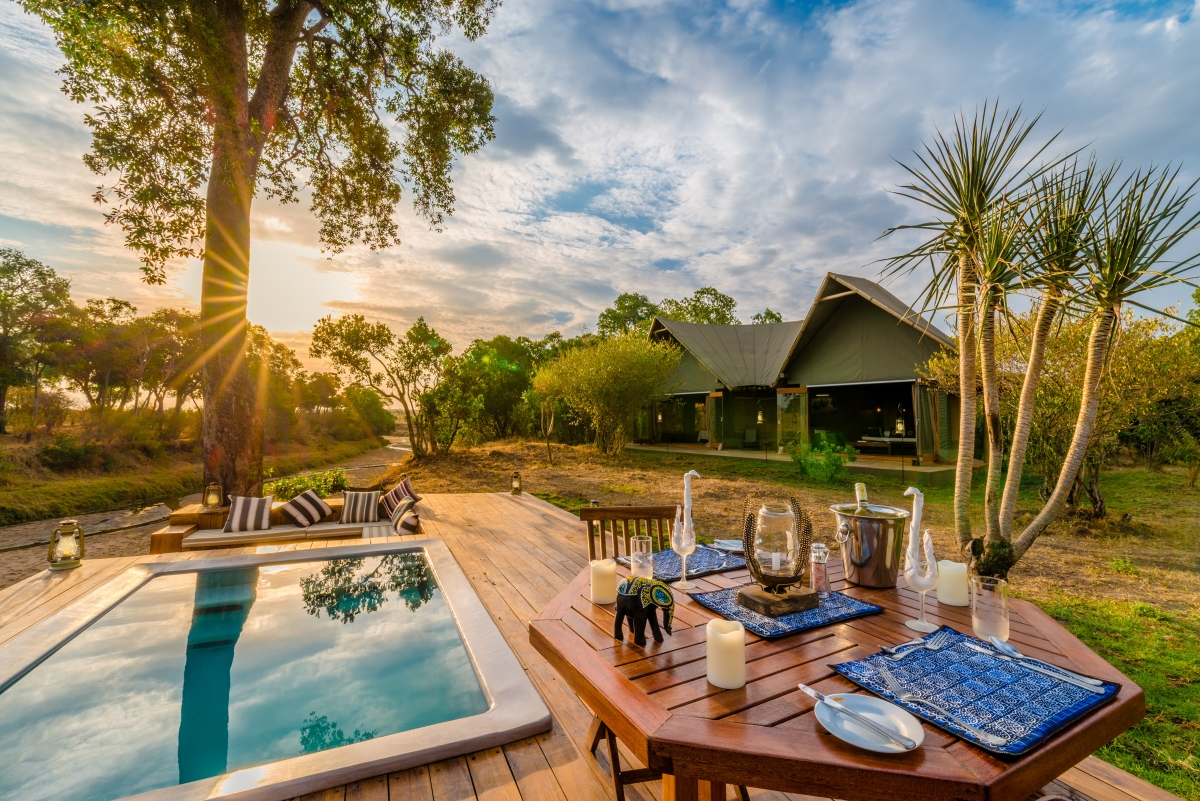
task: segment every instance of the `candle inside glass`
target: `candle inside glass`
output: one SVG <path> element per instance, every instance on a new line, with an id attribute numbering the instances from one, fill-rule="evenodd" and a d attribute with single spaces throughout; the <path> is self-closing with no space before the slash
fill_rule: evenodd
<path id="1" fill-rule="evenodd" d="M 720 619 L 714 619 L 709 621 L 706 627 L 706 669 L 708 682 L 723 689 L 736 689 L 746 685 L 745 634 L 743 625 L 739 622 Z"/>
<path id="2" fill-rule="evenodd" d="M 615 602 L 617 593 L 617 581 L 616 562 L 612 559 L 590 561 L 590 598 L 593 603 L 600 604 L 609 604 Z"/>
<path id="3" fill-rule="evenodd" d="M 630 568 L 632 576 L 643 578 L 654 578 L 654 567 L 651 537 L 644 535 L 639 535 L 630 538 Z"/>
<path id="4" fill-rule="evenodd" d="M 938 564 L 937 600 L 940 605 L 959 606 L 965 607 L 969 605 L 968 572 L 966 564 L 953 562 L 949 560 L 940 560 Z"/>

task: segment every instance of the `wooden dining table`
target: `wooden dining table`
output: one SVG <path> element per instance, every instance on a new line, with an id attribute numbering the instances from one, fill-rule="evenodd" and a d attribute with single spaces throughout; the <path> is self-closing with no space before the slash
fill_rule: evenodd
<path id="1" fill-rule="evenodd" d="M 866 692 L 836 673 L 830 665 L 859 659 L 920 635 L 903 624 L 918 615 L 918 596 L 899 576 L 897 588 L 873 589 L 848 585 L 836 553 L 828 564 L 832 589 L 881 606 L 884 612 L 767 640 L 746 632 L 747 685 L 737 690 L 720 689 L 706 680 L 706 623 L 716 615 L 677 589 L 673 634 L 643 647 L 613 638 L 614 607 L 589 601 L 589 570 L 584 570 L 529 623 L 530 640 L 606 726 L 651 771 L 663 773 L 662 801 L 725 801 L 727 784 L 856 801 L 1023 801 L 1140 720 L 1145 714 L 1143 691 L 1034 604 L 1012 600 L 1010 642 L 1028 656 L 1121 685 L 1115 698 L 1019 757 L 998 757 L 923 721 L 925 736 L 922 746 L 901 754 L 878 754 L 845 743 L 824 730 L 813 713 L 814 701 L 797 688 L 801 681 L 825 693 Z M 938 604 L 935 590 L 925 599 L 928 619 L 971 635 L 970 609 Z M 743 569 L 694 579 L 696 593 L 749 583 L 748 571 Z"/>

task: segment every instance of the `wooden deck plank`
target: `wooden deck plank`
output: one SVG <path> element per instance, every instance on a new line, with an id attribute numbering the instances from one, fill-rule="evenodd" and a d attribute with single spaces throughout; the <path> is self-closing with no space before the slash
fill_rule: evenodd
<path id="1" fill-rule="evenodd" d="M 389 801 L 434 801 L 429 768 L 423 766 L 388 775 L 389 789 Z"/>
<path id="2" fill-rule="evenodd" d="M 388 801 L 388 781 L 387 776 L 378 776 L 345 785 L 345 801 Z"/>
<path id="3" fill-rule="evenodd" d="M 434 801 L 475 801 L 476 795 L 465 757 L 459 757 L 454 759 L 437 762 L 430 765 L 430 777 Z"/>
<path id="4" fill-rule="evenodd" d="M 468 755 L 467 762 L 476 795 L 479 801 L 521 801 L 521 794 L 503 751 L 500 747 L 495 747 Z"/>

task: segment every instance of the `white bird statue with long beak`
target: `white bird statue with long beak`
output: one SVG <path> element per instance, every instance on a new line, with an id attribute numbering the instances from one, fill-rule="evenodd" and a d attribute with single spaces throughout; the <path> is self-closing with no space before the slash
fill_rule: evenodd
<path id="1" fill-rule="evenodd" d="M 694 538 L 694 528 L 692 514 L 691 481 L 692 477 L 701 478 L 700 474 L 696 470 L 691 470 L 684 475 L 684 497 L 683 520 L 683 530 L 685 537 Z"/>
<path id="2" fill-rule="evenodd" d="M 924 602 L 926 593 L 936 587 L 938 582 L 938 569 L 931 535 L 928 529 L 924 530 L 922 538 L 921 526 L 923 513 L 923 493 L 915 487 L 910 487 L 904 492 L 905 496 L 914 496 L 909 543 L 905 554 L 904 573 L 908 586 L 918 592 L 920 597 L 920 619 L 904 621 L 906 626 L 917 631 L 928 633 L 936 630 L 940 627 L 926 620 Z"/>

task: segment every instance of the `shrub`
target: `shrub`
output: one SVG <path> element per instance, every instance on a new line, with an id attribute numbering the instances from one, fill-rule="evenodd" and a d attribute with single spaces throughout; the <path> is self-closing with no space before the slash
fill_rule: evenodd
<path id="1" fill-rule="evenodd" d="M 396 417 L 384 408 L 380 395 L 372 389 L 356 385 L 352 385 L 345 388 L 343 395 L 350 407 L 367 428 L 370 434 L 377 435 L 391 434 L 396 428 Z"/>
<path id="2" fill-rule="evenodd" d="M 344 490 L 349 486 L 344 470 L 340 468 L 321 471 L 314 471 L 293 476 L 282 477 L 264 484 L 264 495 L 273 494 L 276 500 L 284 501 L 289 500 L 310 489 L 314 490 L 321 497 L 326 497 L 336 492 Z"/>
<path id="3" fill-rule="evenodd" d="M 60 433 L 54 437 L 53 442 L 39 447 L 37 457 L 40 463 L 49 469 L 54 471 L 84 469 L 98 466 L 102 456 L 101 449 L 95 444 L 80 444 L 72 435 Z"/>
<path id="4" fill-rule="evenodd" d="M 807 445 L 792 446 L 789 450 L 793 461 L 798 467 L 803 475 L 820 482 L 827 483 L 842 479 L 846 474 L 845 464 L 856 460 L 858 452 L 851 447 L 836 447 L 826 442 L 817 449 Z"/>

